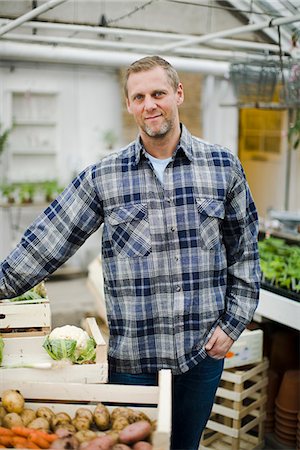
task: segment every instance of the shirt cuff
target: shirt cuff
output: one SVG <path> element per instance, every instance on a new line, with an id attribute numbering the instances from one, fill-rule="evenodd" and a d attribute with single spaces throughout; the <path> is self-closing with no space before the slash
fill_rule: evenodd
<path id="1" fill-rule="evenodd" d="M 238 319 L 227 312 L 222 317 L 219 323 L 219 325 L 224 332 L 235 341 L 239 338 L 240 334 L 244 331 L 247 325 L 247 324 L 246 320 L 244 323 L 241 319 Z"/>

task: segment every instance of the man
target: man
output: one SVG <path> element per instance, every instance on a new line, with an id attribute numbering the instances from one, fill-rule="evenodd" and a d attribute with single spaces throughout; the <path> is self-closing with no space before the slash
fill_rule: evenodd
<path id="1" fill-rule="evenodd" d="M 0 274 L 0 298 L 17 295 L 45 278 L 71 256 L 104 221 L 102 248 L 104 281 L 110 332 L 109 357 L 111 383 L 140 384 L 155 384 L 157 372 L 163 368 L 170 368 L 173 374 L 172 449 L 197 450 L 203 429 L 208 419 L 223 368 L 224 356 L 252 318 L 257 305 L 260 275 L 257 245 L 257 214 L 239 160 L 224 148 L 209 144 L 192 136 L 179 120 L 178 108 L 184 100 L 183 88 L 173 67 L 162 58 L 156 56 L 140 59 L 128 68 L 125 84 L 125 92 L 128 111 L 134 116 L 139 132 L 137 140 L 118 153 L 109 156 L 83 171 L 26 231 L 21 242 L 2 264 Z"/>

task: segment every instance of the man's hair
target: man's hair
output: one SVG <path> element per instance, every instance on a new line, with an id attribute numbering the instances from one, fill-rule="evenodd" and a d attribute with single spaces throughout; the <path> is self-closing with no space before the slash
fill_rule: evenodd
<path id="1" fill-rule="evenodd" d="M 178 74 L 174 67 L 168 62 L 164 59 L 158 56 L 148 56 L 134 62 L 128 67 L 125 75 L 124 84 L 124 90 L 126 98 L 128 97 L 128 91 L 127 87 L 128 79 L 131 74 L 151 70 L 157 67 L 161 67 L 165 70 L 171 85 L 175 92 L 180 82 Z"/>

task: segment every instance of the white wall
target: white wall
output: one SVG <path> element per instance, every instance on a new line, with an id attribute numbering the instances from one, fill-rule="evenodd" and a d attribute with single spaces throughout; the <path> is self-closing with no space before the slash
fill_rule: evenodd
<path id="1" fill-rule="evenodd" d="M 217 77 L 213 75 L 205 76 L 202 97 L 203 125 L 203 139 L 209 142 L 224 146 L 231 150 L 234 154 L 238 154 L 238 109 L 234 106 L 227 106 L 236 104 L 236 99 L 233 92 L 232 87 L 227 79 Z"/>
<path id="2" fill-rule="evenodd" d="M 58 134 L 57 138 L 58 148 L 58 175 L 62 182 L 68 181 L 72 172 L 76 172 L 86 165 L 96 161 L 105 150 L 102 137 L 105 130 L 112 128 L 120 135 L 121 125 L 121 110 L 119 96 L 119 89 L 117 73 L 115 70 L 106 70 L 102 68 L 24 63 L 8 63 L 0 67 L 0 123 L 11 124 L 11 117 L 9 117 L 9 93 L 14 90 L 43 91 L 57 92 L 59 108 L 56 119 L 58 123 Z"/>
<path id="3" fill-rule="evenodd" d="M 117 71 L 101 68 L 39 63 L 2 63 L 0 67 L 0 122 L 5 127 L 10 125 L 12 121 L 10 114 L 10 91 L 52 91 L 58 93 L 57 130 L 57 173 L 49 173 L 48 179 L 58 178 L 62 184 L 66 185 L 72 177 L 86 166 L 96 161 L 107 152 L 103 139 L 103 132 L 109 129 L 114 129 L 117 135 L 121 137 L 121 107 L 118 76 Z M 21 235 L 21 230 L 12 232 L 11 224 L 6 222 L 12 215 L 0 211 L 0 232 L 1 236 L 0 247 L 0 259 L 4 258 Z M 77 266 L 85 266 L 99 253 L 100 243 L 98 234 L 91 237 L 72 259 L 70 263 Z M 20 229 L 28 225 L 37 214 L 36 207 L 31 215 L 23 212 L 21 216 Z M 14 227 L 16 219 L 18 212 L 14 212 Z"/>

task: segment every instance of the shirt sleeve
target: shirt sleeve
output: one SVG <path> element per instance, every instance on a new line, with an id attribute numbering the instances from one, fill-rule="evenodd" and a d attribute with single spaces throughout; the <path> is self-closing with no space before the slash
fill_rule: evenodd
<path id="1" fill-rule="evenodd" d="M 251 321 L 258 304 L 260 284 L 260 271 L 258 247 L 258 217 L 255 205 L 241 165 L 238 159 L 235 159 L 234 173 L 230 189 L 228 193 L 225 209 L 225 217 L 223 225 L 223 237 L 227 253 L 227 276 L 226 309 L 225 313 L 221 319 L 220 326 L 232 339 L 236 340 L 245 328 L 247 324 Z"/>
<path id="2" fill-rule="evenodd" d="M 16 247 L 0 265 L 0 298 L 11 298 L 23 293 L 37 284 L 53 272 L 75 253 L 92 233 L 99 228 L 103 220 L 103 212 L 102 205 L 94 185 L 94 167 L 90 166 L 78 175 L 70 184 L 36 219 L 27 229 Z"/>

